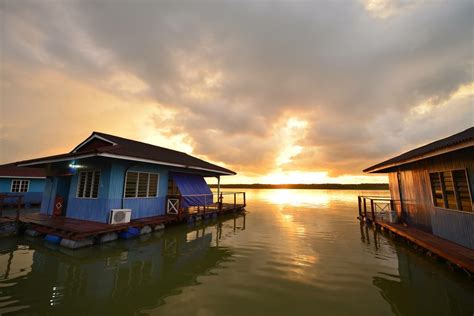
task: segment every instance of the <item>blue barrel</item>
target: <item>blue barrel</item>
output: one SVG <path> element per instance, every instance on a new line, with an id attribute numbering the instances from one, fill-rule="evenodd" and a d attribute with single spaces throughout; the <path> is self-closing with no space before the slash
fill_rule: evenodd
<path id="1" fill-rule="evenodd" d="M 53 235 L 46 235 L 44 238 L 44 240 L 50 243 L 55 244 L 60 244 L 60 243 L 62 239 L 61 237 Z"/>
<path id="2" fill-rule="evenodd" d="M 128 239 L 136 237 L 140 235 L 140 230 L 139 228 L 131 227 L 124 231 L 123 231 L 119 233 L 119 237 L 123 239 Z"/>

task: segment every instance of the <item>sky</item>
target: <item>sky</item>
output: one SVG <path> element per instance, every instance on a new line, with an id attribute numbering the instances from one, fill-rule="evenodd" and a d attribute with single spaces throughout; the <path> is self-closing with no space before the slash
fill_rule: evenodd
<path id="1" fill-rule="evenodd" d="M 68 152 L 95 130 L 183 151 L 234 170 L 239 175 L 223 179 L 222 183 L 332 183 L 388 182 L 386 176 L 369 176 L 362 173 L 362 169 L 425 143 L 459 132 L 474 125 L 474 1 L 416 1 L 394 0 L 340 1 L 108 1 L 44 1 L 0 0 L 0 164 L 8 162 Z"/>

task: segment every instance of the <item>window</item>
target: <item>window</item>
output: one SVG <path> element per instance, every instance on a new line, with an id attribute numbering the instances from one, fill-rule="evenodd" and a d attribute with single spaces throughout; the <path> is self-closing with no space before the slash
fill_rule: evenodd
<path id="1" fill-rule="evenodd" d="M 98 193 L 100 181 L 100 171 L 96 170 L 94 171 L 84 171 L 79 173 L 78 185 L 77 192 L 77 198 L 98 198 Z"/>
<path id="2" fill-rule="evenodd" d="M 126 177 L 124 194 L 125 198 L 142 198 L 157 197 L 159 174 L 155 173 L 137 172 L 127 172 Z"/>
<path id="3" fill-rule="evenodd" d="M 455 170 L 451 171 L 447 171 L 431 173 L 429 174 L 434 206 L 465 211 L 473 211 L 471 194 L 470 191 L 467 174 L 466 170 Z"/>
<path id="4" fill-rule="evenodd" d="M 29 180 L 15 179 L 13 179 L 11 185 L 11 192 L 28 192 L 29 188 Z"/>

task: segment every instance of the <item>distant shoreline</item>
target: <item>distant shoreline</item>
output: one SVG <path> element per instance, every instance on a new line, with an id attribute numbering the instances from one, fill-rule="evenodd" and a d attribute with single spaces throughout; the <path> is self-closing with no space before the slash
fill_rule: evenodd
<path id="1" fill-rule="evenodd" d="M 333 184 L 329 183 L 327 184 L 221 184 L 220 187 L 223 188 L 253 189 L 320 189 L 343 190 L 388 190 L 389 188 L 388 183 L 373 183 L 351 184 Z M 212 188 L 217 188 L 217 184 L 210 184 L 209 186 Z"/>

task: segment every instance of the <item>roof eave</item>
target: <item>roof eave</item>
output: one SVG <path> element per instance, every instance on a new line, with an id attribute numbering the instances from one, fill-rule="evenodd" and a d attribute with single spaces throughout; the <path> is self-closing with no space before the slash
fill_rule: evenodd
<path id="1" fill-rule="evenodd" d="M 34 176 L 16 175 L 2 175 L 0 178 L 4 179 L 7 178 L 11 178 L 20 179 L 18 178 L 25 179 L 46 179 L 46 177 L 44 176 Z"/>
<path id="2" fill-rule="evenodd" d="M 80 159 L 87 158 L 95 156 L 97 156 L 96 152 L 92 153 L 82 154 L 72 154 L 60 155 L 52 156 L 41 158 L 31 160 L 21 161 L 16 164 L 19 167 L 37 166 L 42 165 L 49 163 L 67 161 L 73 159 Z"/>
<path id="3" fill-rule="evenodd" d="M 474 146 L 474 140 L 470 140 L 468 141 L 459 143 L 432 151 L 406 160 L 392 163 L 387 163 L 383 162 L 370 167 L 363 170 L 364 173 L 386 173 L 389 169 L 421 160 L 426 159 L 448 153 L 458 150 Z M 392 159 L 392 158 L 387 161 Z"/>
<path id="4" fill-rule="evenodd" d="M 155 160 L 123 155 L 119 155 L 106 152 L 94 151 L 86 154 L 74 153 L 63 155 L 52 156 L 43 158 L 18 162 L 16 166 L 22 167 L 43 165 L 49 163 L 60 162 L 67 161 L 73 159 L 81 159 L 93 157 L 102 157 L 125 160 L 129 160 L 134 161 L 174 167 L 189 169 L 206 171 L 214 173 L 218 175 L 235 175 L 236 173 L 230 170 L 221 170 L 209 168 L 205 168 L 196 166 L 185 165 L 181 164 Z"/>

